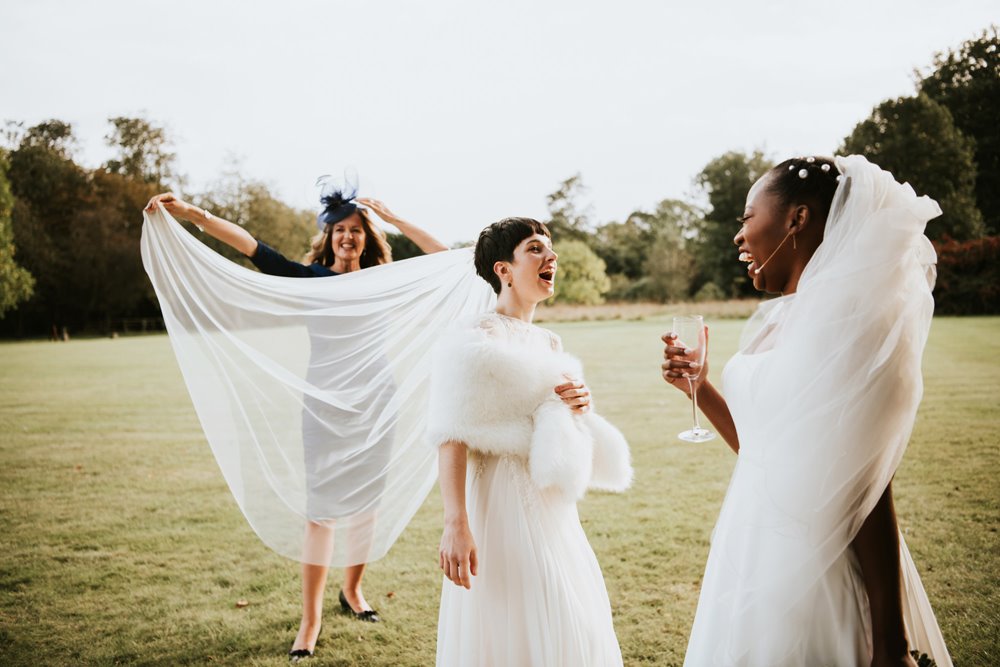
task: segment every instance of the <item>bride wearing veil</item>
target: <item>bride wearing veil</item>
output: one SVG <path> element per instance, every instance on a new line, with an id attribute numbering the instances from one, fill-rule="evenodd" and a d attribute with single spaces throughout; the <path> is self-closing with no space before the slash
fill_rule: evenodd
<path id="1" fill-rule="evenodd" d="M 776 166 L 752 187 L 735 241 L 757 290 L 783 294 L 762 304 L 745 329 L 738 352 L 724 368 L 722 394 L 701 376 L 694 386 L 704 412 L 739 456 L 715 529 L 685 661 L 689 666 L 798 667 L 805 665 L 914 665 L 909 648 L 928 654 L 941 667 L 952 665 L 933 612 L 895 520 L 890 484 L 910 436 L 922 390 L 920 363 L 933 313 L 934 250 L 923 232 L 928 220 L 940 214 L 938 206 L 859 155 L 829 159 L 813 157 L 788 160 Z M 662 374 L 675 387 L 687 391 L 685 342 L 668 333 Z"/>
<path id="2" fill-rule="evenodd" d="M 290 261 L 237 226 L 168 195 L 155 196 L 144 213 L 141 256 L 159 301 L 172 344 L 203 429 L 229 488 L 254 531 L 272 550 L 303 563 L 303 619 L 290 655 L 294 659 L 311 656 L 319 634 L 324 586 L 329 566 L 345 567 L 345 586 L 339 598 L 344 611 L 362 620 L 379 620 L 360 594 L 360 583 L 365 564 L 383 557 L 418 508 L 436 479 L 436 454 L 423 444 L 430 349 L 446 325 L 459 318 L 487 311 L 495 298 L 476 276 L 470 249 L 449 251 L 426 232 L 393 216 L 380 202 L 360 199 L 430 254 L 393 264 L 385 237 L 348 193 L 334 185 L 324 189 L 318 233 L 306 263 Z M 210 234 L 245 253 L 264 274 L 246 269 L 213 252 L 176 223 L 170 212 L 196 223 Z"/>

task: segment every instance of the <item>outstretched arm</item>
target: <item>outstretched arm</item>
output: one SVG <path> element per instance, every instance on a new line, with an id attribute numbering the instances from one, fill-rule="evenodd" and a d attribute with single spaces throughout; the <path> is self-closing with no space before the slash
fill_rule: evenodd
<path id="1" fill-rule="evenodd" d="M 465 494 L 467 455 L 467 446 L 463 442 L 449 441 L 439 447 L 439 481 L 444 507 L 444 527 L 439 550 L 439 565 L 447 578 L 457 585 L 470 589 L 472 582 L 471 577 L 478 574 L 478 559 L 474 539 L 469 526 Z"/>
<path id="2" fill-rule="evenodd" d="M 172 193 L 163 193 L 153 197 L 146 206 L 145 211 L 152 211 L 159 205 L 176 218 L 187 220 L 193 223 L 213 237 L 232 247 L 247 256 L 253 256 L 257 249 L 258 241 L 242 227 L 231 222 L 213 215 L 203 209 L 194 206 L 180 199 Z"/>
<path id="3" fill-rule="evenodd" d="M 707 379 L 708 365 L 706 352 L 704 366 L 693 383 L 698 399 L 698 406 L 703 413 L 734 452 L 739 453 L 738 434 L 731 413 L 723 396 Z M 684 392 L 690 399 L 691 393 L 691 386 L 685 374 L 697 370 L 697 363 L 692 360 L 694 355 L 688 355 L 685 347 L 678 345 L 679 341 L 671 331 L 660 337 L 665 344 L 664 361 L 661 367 L 663 379 L 668 383 Z M 705 340 L 708 345 L 708 332 L 706 327 Z"/>
<path id="4" fill-rule="evenodd" d="M 447 250 L 448 248 L 429 233 L 421 228 L 400 218 L 391 211 L 380 201 L 368 198 L 358 198 L 357 202 L 373 210 L 382 220 L 392 225 L 413 242 L 424 252 L 428 254 Z"/>

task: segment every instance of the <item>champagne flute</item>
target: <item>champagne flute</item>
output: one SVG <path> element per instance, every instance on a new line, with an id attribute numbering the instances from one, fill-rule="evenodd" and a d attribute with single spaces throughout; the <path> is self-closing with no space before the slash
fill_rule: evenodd
<path id="1" fill-rule="evenodd" d="M 686 348 L 690 353 L 685 357 L 698 364 L 697 369 L 689 369 L 681 374 L 688 379 L 692 402 L 693 427 L 679 434 L 679 438 L 684 441 L 697 443 L 711 440 L 715 438 L 716 434 L 709 430 L 702 427 L 699 422 L 697 402 L 697 394 L 694 383 L 703 371 L 706 354 L 705 328 L 702 315 L 674 317 L 672 331 L 677 337 L 675 344 Z"/>

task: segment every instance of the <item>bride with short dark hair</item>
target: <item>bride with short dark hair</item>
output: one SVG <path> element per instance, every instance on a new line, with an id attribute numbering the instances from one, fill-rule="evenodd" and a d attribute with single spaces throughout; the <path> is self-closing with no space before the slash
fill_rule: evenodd
<path id="1" fill-rule="evenodd" d="M 499 294 L 495 311 L 463 323 L 440 344 L 432 373 L 428 431 L 431 444 L 439 447 L 439 475 L 445 515 L 439 563 L 445 575 L 438 627 L 437 664 L 442 667 L 509 666 L 528 667 L 606 667 L 623 664 L 601 570 L 579 521 L 576 504 L 589 487 L 621 492 L 630 485 L 632 474 L 628 446 L 618 430 L 594 413 L 579 361 L 563 352 L 559 336 L 532 324 L 535 306 L 552 295 L 558 264 L 547 227 L 529 218 L 507 218 L 484 229 L 475 250 L 477 272 Z"/>

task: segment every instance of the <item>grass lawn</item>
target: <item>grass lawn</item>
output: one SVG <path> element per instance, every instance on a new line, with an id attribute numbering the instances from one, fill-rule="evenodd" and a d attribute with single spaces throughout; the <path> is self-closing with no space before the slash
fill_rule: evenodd
<path id="1" fill-rule="evenodd" d="M 256 539 L 232 500 L 202 434 L 165 336 L 60 343 L 10 343 L 0 348 L 0 665 L 175 664 L 283 665 L 299 619 L 299 565 L 275 555 Z M 569 350 L 583 357 L 599 411 L 621 427 L 631 442 L 637 472 L 635 487 L 624 496 L 591 494 L 580 504 L 584 524 L 604 570 L 626 665 L 678 665 L 682 661 L 711 532 L 735 459 L 720 441 L 695 446 L 675 439 L 691 418 L 687 401 L 660 381 L 658 336 L 669 324 L 667 319 L 552 324 Z M 1000 483 L 1000 318 L 936 319 L 925 359 L 925 396 L 911 443 L 894 483 L 899 519 L 957 666 L 1000 665 Z M 386 621 L 373 626 L 337 614 L 336 581 L 330 587 L 316 665 L 433 665 L 441 578 L 435 557 L 440 531 L 440 500 L 435 490 L 388 557 L 370 566 L 364 590 Z M 735 349 L 741 320 L 713 320 L 712 376 Z"/>

